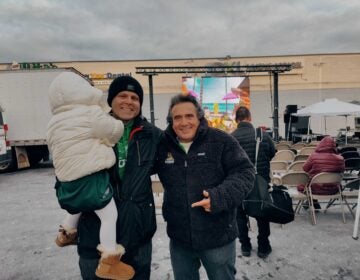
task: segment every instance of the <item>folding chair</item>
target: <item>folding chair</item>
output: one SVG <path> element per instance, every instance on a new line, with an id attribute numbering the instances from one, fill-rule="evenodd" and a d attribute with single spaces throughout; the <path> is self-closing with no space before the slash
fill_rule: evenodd
<path id="1" fill-rule="evenodd" d="M 341 184 L 342 178 L 342 174 L 338 173 L 323 172 L 314 176 L 306 187 L 308 192 L 309 198 L 309 203 L 311 214 L 311 221 L 314 226 L 316 223 L 316 218 L 314 204 L 313 200 L 319 200 L 324 199 L 329 200 L 329 204 L 333 199 L 339 199 L 342 210 L 343 223 L 344 222 L 345 224 L 345 217 L 344 206 L 342 196 Z M 313 194 L 312 191 L 312 185 L 317 184 L 323 184 L 325 183 L 338 184 L 338 192 L 335 194 L 331 195 L 327 195 Z M 329 208 L 327 206 L 324 212 Z"/>
<path id="2" fill-rule="evenodd" d="M 289 189 L 288 190 L 289 195 L 294 199 L 292 200 L 297 200 L 299 201 L 295 209 L 295 213 L 299 213 L 302 205 L 303 201 L 308 200 L 308 196 L 306 192 L 305 193 L 298 191 L 297 187 L 298 185 L 302 185 L 306 186 L 307 185 L 309 181 L 309 174 L 303 171 L 299 171 L 297 172 L 293 172 L 284 174 L 281 178 L 280 184 L 285 186 Z"/>
<path id="3" fill-rule="evenodd" d="M 322 141 L 312 141 L 306 145 L 309 147 L 315 147 Z"/>
<path id="4" fill-rule="evenodd" d="M 286 143 L 279 143 L 275 145 L 275 147 L 277 151 L 284 150 L 290 150 L 290 144 Z"/>
<path id="5" fill-rule="evenodd" d="M 357 202 L 353 202 L 351 203 L 347 200 L 350 199 L 357 199 L 359 194 L 360 178 L 358 178 L 356 179 L 346 183 L 343 187 L 342 193 L 343 197 L 343 200 L 348 208 L 353 218 L 355 219 L 355 214 L 354 216 L 353 210 L 356 206 L 357 208 Z M 353 203 L 353 207 L 349 206 Z"/>
<path id="6" fill-rule="evenodd" d="M 296 143 L 292 145 L 291 144 L 291 148 L 296 150 L 298 151 L 305 147 L 306 147 L 306 143 L 302 142 L 298 142 Z"/>
<path id="7" fill-rule="evenodd" d="M 304 171 L 303 168 L 303 166 L 306 161 L 295 161 L 291 163 L 288 167 L 288 172 L 299 171 Z"/>
<path id="8" fill-rule="evenodd" d="M 360 158 L 348 158 L 350 159 L 345 159 L 345 170 L 343 173 L 343 177 L 342 179 L 344 183 L 343 187 L 343 191 L 347 182 L 352 181 L 359 178 L 360 170 Z M 332 201 L 328 203 L 327 207 L 330 207 L 335 201 L 336 200 L 332 200 Z"/>
<path id="9" fill-rule="evenodd" d="M 287 172 L 288 166 L 288 162 L 286 161 L 271 161 L 270 164 L 270 175 L 272 183 L 274 183 L 274 179 L 276 183 L 277 179 Z"/>
<path id="10" fill-rule="evenodd" d="M 294 163 L 296 161 L 306 161 L 308 159 L 309 155 L 303 155 L 297 154 L 294 159 Z"/>
<path id="11" fill-rule="evenodd" d="M 345 159 L 354 158 L 360 158 L 360 156 L 358 152 L 356 151 L 346 151 L 342 153 L 341 152 L 341 156 Z"/>
<path id="12" fill-rule="evenodd" d="M 316 147 L 314 146 L 308 146 L 303 148 L 299 151 L 299 155 L 310 155 L 315 151 Z"/>
<path id="13" fill-rule="evenodd" d="M 272 159 L 272 161 L 283 161 L 292 162 L 294 160 L 295 156 L 295 154 L 290 150 L 281 150 L 277 152 L 276 153 Z"/>
<path id="14" fill-rule="evenodd" d="M 347 158 L 349 159 L 345 159 L 345 169 L 351 171 L 355 171 L 355 170 L 359 171 L 360 169 L 360 158 Z"/>
<path id="15" fill-rule="evenodd" d="M 340 154 L 344 152 L 351 151 L 357 151 L 357 148 L 353 146 L 344 146 L 346 147 L 339 148 L 338 151 Z"/>
<path id="16" fill-rule="evenodd" d="M 343 180 L 347 181 L 351 180 L 356 179 L 359 177 L 360 169 L 360 158 L 347 158 L 349 159 L 345 159 L 345 169 L 344 173 Z"/>

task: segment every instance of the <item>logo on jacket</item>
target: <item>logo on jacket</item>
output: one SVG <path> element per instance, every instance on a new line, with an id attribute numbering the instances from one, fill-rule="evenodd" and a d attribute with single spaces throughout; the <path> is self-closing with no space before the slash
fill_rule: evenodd
<path id="1" fill-rule="evenodd" d="M 168 151 L 167 158 L 165 160 L 165 164 L 174 164 L 174 159 L 171 153 L 169 152 Z"/>

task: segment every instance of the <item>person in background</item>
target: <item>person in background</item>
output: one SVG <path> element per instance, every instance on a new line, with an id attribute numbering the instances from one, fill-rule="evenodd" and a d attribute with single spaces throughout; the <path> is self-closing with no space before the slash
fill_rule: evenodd
<path id="1" fill-rule="evenodd" d="M 256 131 L 254 127 L 251 123 L 251 113 L 246 107 L 241 106 L 236 110 L 235 119 L 237 123 L 237 127 L 232 134 L 238 141 L 249 157 L 253 164 L 255 162 L 256 140 Z M 265 133 L 261 135 L 263 136 L 257 135 L 263 139 L 260 143 L 257 162 L 257 172 L 268 182 L 270 182 L 270 162 L 276 152 L 274 144 L 270 136 Z M 273 251 L 269 241 L 270 231 L 270 224 L 268 220 L 258 217 L 256 219 L 258 227 L 258 237 L 257 235 L 258 248 L 257 255 L 261 258 L 265 258 Z M 238 206 L 237 221 L 239 229 L 239 238 L 241 245 L 241 251 L 243 256 L 249 257 L 251 255 L 252 245 L 248 233 L 249 229 L 248 224 L 248 218 L 243 208 Z"/>
<path id="2" fill-rule="evenodd" d="M 116 164 L 110 169 L 110 178 L 114 191 L 114 198 L 119 217 L 117 221 L 117 242 L 123 244 L 127 251 L 122 257 L 122 261 L 132 266 L 135 270 L 135 275 L 133 279 L 143 280 L 150 279 L 152 248 L 152 238 L 156 230 L 156 220 L 151 178 L 157 154 L 158 145 L 161 137 L 162 131 L 151 124 L 141 115 L 141 108 L 143 101 L 143 90 L 139 82 L 130 76 L 122 76 L 113 80 L 109 88 L 107 100 L 112 109 L 111 113 L 114 118 L 120 120 L 124 123 L 124 133 L 114 148 L 117 160 Z M 78 231 L 79 238 L 78 243 L 79 264 L 81 273 L 83 279 L 96 279 L 95 272 L 97 266 L 99 255 L 96 249 L 99 239 L 98 233 L 100 222 L 97 216 L 92 212 L 84 212 L 79 220 Z"/>
<path id="3" fill-rule="evenodd" d="M 168 117 L 168 126 L 165 132 L 160 146 L 157 167 L 159 178 L 164 188 L 163 216 L 167 224 L 167 233 L 170 239 L 170 255 L 175 280 L 199 279 L 199 267 L 203 265 L 210 280 L 220 280 L 235 279 L 236 239 L 238 235 L 236 220 L 236 210 L 252 187 L 254 182 L 254 168 L 247 156 L 236 140 L 224 131 L 209 127 L 203 111 L 195 98 L 189 95 L 176 95 L 171 100 Z"/>
<path id="4" fill-rule="evenodd" d="M 345 169 L 345 162 L 343 157 L 337 153 L 336 143 L 332 137 L 326 135 L 320 142 L 316 147 L 315 151 L 311 154 L 304 164 L 303 166 L 303 170 L 308 173 L 311 179 L 316 175 L 322 172 L 329 172 L 342 173 Z M 338 192 L 338 186 L 335 184 L 312 184 L 311 190 L 313 194 L 328 195 L 334 194 Z M 314 208 L 317 209 L 321 208 L 317 200 L 314 200 Z M 299 184 L 298 190 L 302 192 L 304 191 L 304 186 Z"/>

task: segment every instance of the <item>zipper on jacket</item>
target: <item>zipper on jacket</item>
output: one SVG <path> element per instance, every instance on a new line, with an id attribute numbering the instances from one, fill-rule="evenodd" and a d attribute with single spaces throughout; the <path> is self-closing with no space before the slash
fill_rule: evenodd
<path id="1" fill-rule="evenodd" d="M 140 153 L 139 142 L 137 139 L 136 143 L 137 147 L 138 159 L 138 166 L 140 166 L 141 161 L 140 157 Z"/>
<path id="2" fill-rule="evenodd" d="M 117 182 L 116 186 L 116 190 L 119 201 L 121 198 L 119 190 L 119 185 Z"/>
<path id="3" fill-rule="evenodd" d="M 191 244 L 193 244 L 192 231 L 193 226 L 192 225 L 191 210 L 192 212 L 191 206 L 189 200 L 189 192 L 187 184 L 186 187 L 186 192 L 187 210 L 189 218 L 190 227 L 189 232 L 190 236 L 190 240 Z M 188 153 L 186 153 L 183 151 L 186 155 L 185 156 L 184 164 L 185 172 L 185 185 L 187 181 L 187 177 L 188 159 Z M 189 150 L 190 152 L 190 149 Z"/>
<path id="4" fill-rule="evenodd" d="M 113 182 L 117 185 L 112 187 L 114 188 L 112 189 L 117 189 L 115 190 L 116 192 L 117 198 L 120 200 L 121 199 L 119 189 L 119 181 L 121 181 L 121 179 L 119 177 L 117 164 L 116 163 L 116 167 L 115 167 L 113 172 L 114 174 L 115 182 Z M 118 157 L 117 153 L 116 156 L 117 157 Z"/>

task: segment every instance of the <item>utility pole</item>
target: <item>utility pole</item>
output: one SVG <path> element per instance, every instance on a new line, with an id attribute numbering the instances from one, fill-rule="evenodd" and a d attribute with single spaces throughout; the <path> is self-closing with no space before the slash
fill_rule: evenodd
<path id="1" fill-rule="evenodd" d="M 278 108 L 279 104 L 278 93 L 278 72 L 272 72 L 273 74 L 274 80 L 273 84 L 274 88 L 274 101 L 273 120 L 273 125 L 274 139 L 277 143 L 279 139 L 279 127 Z"/>
<path id="2" fill-rule="evenodd" d="M 154 101 L 153 86 L 153 75 L 157 75 L 156 74 L 150 73 L 148 74 L 147 74 L 149 82 L 149 94 L 150 112 L 150 119 L 152 124 L 155 125 L 154 105 Z"/>

